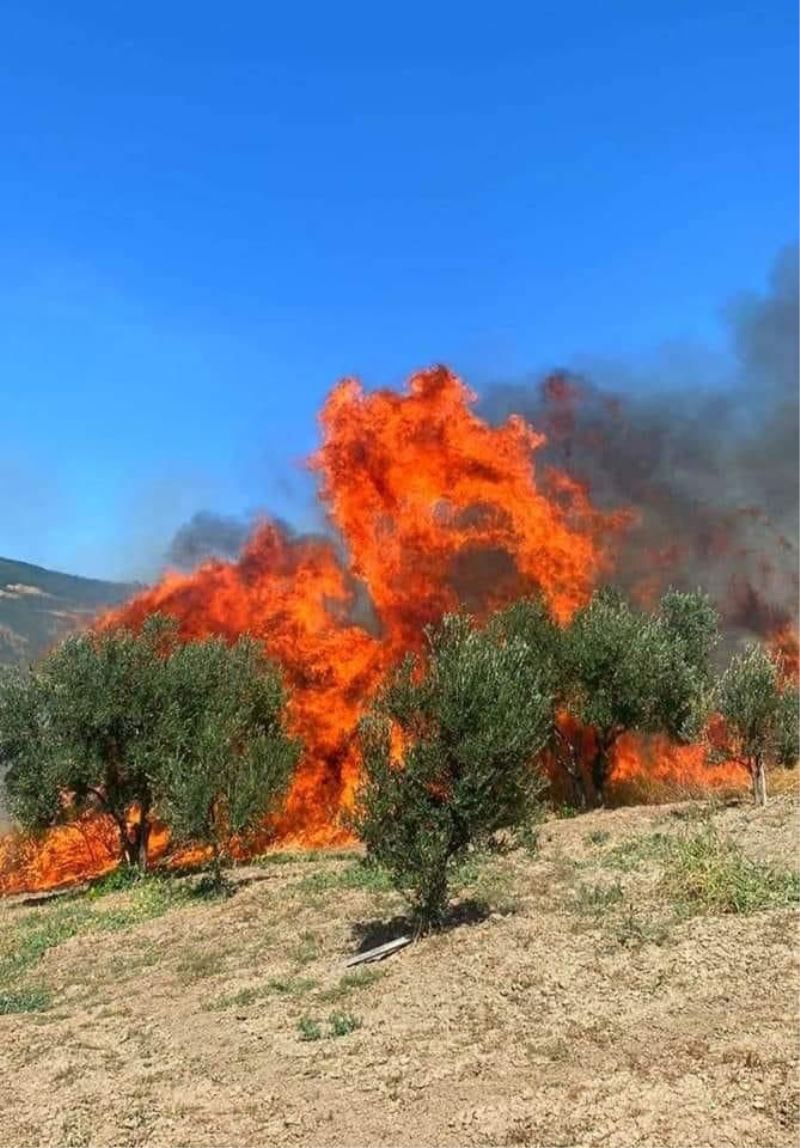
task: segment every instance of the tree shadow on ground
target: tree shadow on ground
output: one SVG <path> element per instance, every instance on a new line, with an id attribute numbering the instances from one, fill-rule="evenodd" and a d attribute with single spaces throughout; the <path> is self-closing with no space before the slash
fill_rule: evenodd
<path id="1" fill-rule="evenodd" d="M 388 919 L 375 919 L 353 923 L 350 935 L 357 946 L 355 953 L 361 953 L 405 936 L 418 937 L 418 923 L 411 914 L 401 914 Z M 448 910 L 440 927 L 436 931 L 437 935 L 448 932 L 460 927 L 478 924 L 488 919 L 491 914 L 491 908 L 486 902 L 472 899 L 457 903 Z"/>

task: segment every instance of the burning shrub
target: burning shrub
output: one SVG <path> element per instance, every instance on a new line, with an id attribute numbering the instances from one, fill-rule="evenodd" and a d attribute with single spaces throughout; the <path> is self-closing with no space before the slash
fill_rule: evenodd
<path id="1" fill-rule="evenodd" d="M 225 832 L 241 832 L 251 824 L 256 809 L 267 810 L 285 786 L 297 751 L 281 730 L 280 719 L 284 700 L 279 678 L 260 653 L 246 640 L 229 647 L 217 640 L 182 644 L 176 623 L 155 614 L 135 634 L 125 629 L 111 629 L 68 638 L 28 674 L 13 673 L 0 681 L 0 766 L 6 770 L 5 785 L 10 809 L 25 828 L 44 828 L 94 809 L 110 815 L 119 830 L 121 858 L 146 869 L 151 814 L 164 814 L 178 835 L 190 831 L 205 841 L 218 842 Z"/>
<path id="2" fill-rule="evenodd" d="M 208 844 L 212 847 L 214 884 L 218 887 L 222 884 L 222 866 L 230 839 L 251 833 L 275 808 L 284 795 L 299 755 L 299 743 L 286 735 L 283 723 L 286 698 L 281 677 L 258 643 L 244 638 L 231 647 L 220 638 L 185 644 L 176 651 L 167 666 L 171 709 L 169 719 L 173 724 L 173 749 L 161 773 L 159 813 L 169 825 L 173 839 Z"/>
<path id="3" fill-rule="evenodd" d="M 781 688 L 781 664 L 764 647 L 755 643 L 733 658 L 719 685 L 718 706 L 725 723 L 728 743 L 723 751 L 743 762 L 749 768 L 756 803 L 765 805 L 767 797 L 765 768 L 767 764 L 796 764 L 799 750 L 797 686 L 791 681 Z"/>
<path id="4" fill-rule="evenodd" d="M 484 844 L 493 832 L 524 821 L 542 787 L 541 774 L 534 763 L 548 736 L 552 703 L 545 676 L 529 655 L 528 647 L 520 637 L 503 638 L 490 628 L 477 630 L 469 617 L 449 615 L 436 629 L 426 631 L 429 649 L 426 663 L 411 655 L 377 697 L 371 713 L 359 724 L 363 756 L 363 776 L 351 821 L 371 857 L 387 868 L 396 886 L 410 898 L 421 931 L 440 925 L 448 902 L 448 886 L 454 868 L 472 846 Z M 403 744 L 401 761 L 393 754 L 393 744 Z"/>

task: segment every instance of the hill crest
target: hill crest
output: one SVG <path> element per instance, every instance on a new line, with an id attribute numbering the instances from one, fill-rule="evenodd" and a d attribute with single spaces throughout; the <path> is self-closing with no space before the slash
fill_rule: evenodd
<path id="1" fill-rule="evenodd" d="M 17 560 L 0 557 L 0 664 L 27 664 L 40 656 L 54 643 L 71 631 L 87 624 L 96 613 L 126 599 L 141 588 L 136 584 L 117 583 L 67 574 Z"/>

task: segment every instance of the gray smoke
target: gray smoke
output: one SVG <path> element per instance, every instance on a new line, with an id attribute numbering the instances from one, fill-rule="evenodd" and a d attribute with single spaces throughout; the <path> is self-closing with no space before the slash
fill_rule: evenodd
<path id="1" fill-rule="evenodd" d="M 709 384 L 701 369 L 681 385 L 665 389 L 663 380 L 633 375 L 634 392 L 615 393 L 584 376 L 562 370 L 534 383 L 493 385 L 483 394 L 482 413 L 494 422 L 517 412 L 548 434 L 548 443 L 535 455 L 539 474 L 550 463 L 587 482 L 594 500 L 604 506 L 631 506 L 640 519 L 620 545 L 615 578 L 631 591 L 653 583 L 709 590 L 720 605 L 730 628 L 763 634 L 797 612 L 798 486 L 798 250 L 792 247 L 778 255 L 766 294 L 739 296 L 727 309 L 734 366 L 722 386 Z"/>
<path id="2" fill-rule="evenodd" d="M 165 558 L 168 565 L 189 571 L 208 558 L 235 560 L 252 529 L 254 522 L 203 510 L 195 513 L 192 518 L 177 530 L 167 550 Z"/>

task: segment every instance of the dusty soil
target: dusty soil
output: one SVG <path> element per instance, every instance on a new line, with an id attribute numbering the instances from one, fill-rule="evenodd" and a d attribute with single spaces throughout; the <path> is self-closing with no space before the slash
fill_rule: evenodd
<path id="1" fill-rule="evenodd" d="M 466 903 L 459 925 L 404 950 L 359 977 L 343 979 L 342 961 L 364 940 L 389 937 L 402 903 L 365 875 L 352 855 L 282 858 L 237 871 L 237 893 L 226 901 L 178 903 L 156 918 L 124 925 L 129 892 L 109 894 L 92 902 L 93 910 L 121 913 L 116 931 L 90 927 L 48 948 L 19 982 L 47 987 L 53 1003 L 43 1011 L 0 1017 L 0 1145 L 417 1145 L 790 1146 L 799 1140 L 797 910 L 783 906 L 743 915 L 704 911 L 686 914 L 665 891 L 658 842 L 714 827 L 738 842 L 747 856 L 780 866 L 796 866 L 797 798 L 782 795 L 766 809 L 697 805 L 622 809 L 545 823 L 537 856 L 520 849 L 493 857 L 467 890 L 467 901 L 488 902 L 491 913 Z M 2 942 L 64 911 L 63 900 L 38 906 L 7 903 L 0 908 Z"/>

